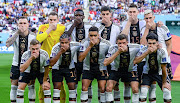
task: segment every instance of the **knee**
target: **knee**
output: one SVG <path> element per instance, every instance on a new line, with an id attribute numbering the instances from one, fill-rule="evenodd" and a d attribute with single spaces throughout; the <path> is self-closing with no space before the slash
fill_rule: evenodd
<path id="1" fill-rule="evenodd" d="M 25 87 L 23 85 L 19 85 L 18 88 L 18 89 L 23 90 L 25 90 Z"/>
<path id="2" fill-rule="evenodd" d="M 75 85 L 69 85 L 68 88 L 69 86 L 69 90 L 74 90 L 75 89 Z"/>
<path id="3" fill-rule="evenodd" d="M 132 90 L 133 93 L 138 93 L 139 91 L 138 87 L 133 87 Z"/>
<path id="4" fill-rule="evenodd" d="M 27 85 L 34 85 L 35 84 L 35 80 L 31 80 L 29 84 Z"/>
<path id="5" fill-rule="evenodd" d="M 88 91 L 88 87 L 84 86 L 82 86 L 82 91 Z"/>
<path id="6" fill-rule="evenodd" d="M 18 80 L 11 80 L 11 85 L 19 86 L 18 85 Z"/>
<path id="7" fill-rule="evenodd" d="M 54 89 L 59 89 L 60 91 L 61 87 L 61 84 L 59 83 L 53 83 Z"/>
<path id="8" fill-rule="evenodd" d="M 114 87 L 108 86 L 106 88 L 107 93 L 108 92 L 112 92 L 112 88 Z"/>
<path id="9" fill-rule="evenodd" d="M 118 91 L 119 89 L 119 85 L 117 83 L 114 88 L 114 90 Z"/>
<path id="10" fill-rule="evenodd" d="M 130 87 L 131 86 L 129 82 L 124 82 L 124 86 L 126 87 Z"/>
<path id="11" fill-rule="evenodd" d="M 105 92 L 105 86 L 100 86 L 100 92 L 103 93 Z"/>

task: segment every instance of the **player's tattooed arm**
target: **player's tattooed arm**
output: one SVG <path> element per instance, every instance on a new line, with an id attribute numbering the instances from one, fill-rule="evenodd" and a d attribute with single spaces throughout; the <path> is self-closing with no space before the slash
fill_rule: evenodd
<path id="1" fill-rule="evenodd" d="M 19 29 L 18 32 L 17 30 L 13 36 L 8 38 L 6 42 L 6 47 L 10 47 L 15 41 L 16 39 L 19 35 Z"/>

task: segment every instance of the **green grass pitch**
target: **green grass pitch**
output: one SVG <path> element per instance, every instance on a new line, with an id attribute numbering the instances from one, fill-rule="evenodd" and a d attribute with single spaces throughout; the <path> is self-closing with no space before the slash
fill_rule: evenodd
<path id="1" fill-rule="evenodd" d="M 14 54 L 0 54 L 0 103 L 10 103 L 10 96 L 9 98 L 10 88 L 11 86 L 9 77 L 10 75 L 10 69 L 12 61 L 13 55 Z M 173 81 L 172 84 L 172 102 L 175 103 L 180 103 L 180 82 L 177 82 Z M 95 79 L 92 84 L 93 90 L 93 96 L 92 103 L 98 103 L 97 88 L 97 82 Z M 157 103 L 163 103 L 163 96 L 162 92 L 158 86 L 157 87 L 156 93 L 157 99 Z M 78 98 L 77 96 L 78 103 L 80 103 L 80 99 L 81 87 L 81 82 L 79 82 L 78 89 Z M 121 103 L 123 103 L 123 87 L 123 83 L 120 83 L 121 99 Z M 37 95 L 36 99 L 36 103 L 38 103 L 38 93 L 39 85 L 36 80 L 36 95 Z M 28 103 L 28 90 L 26 87 L 25 96 L 25 103 Z M 67 94 L 66 103 L 68 103 L 68 95 L 69 97 L 68 91 Z M 66 90 L 67 92 L 68 90 L 67 85 L 65 85 Z M 51 83 L 51 88 L 53 88 L 52 84 Z"/>

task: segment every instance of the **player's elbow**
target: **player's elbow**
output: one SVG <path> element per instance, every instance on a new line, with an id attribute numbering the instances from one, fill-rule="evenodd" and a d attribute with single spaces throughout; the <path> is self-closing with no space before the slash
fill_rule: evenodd
<path id="1" fill-rule="evenodd" d="M 23 66 L 20 66 L 20 72 L 24 72 L 24 70 L 25 70 Z"/>
<path id="2" fill-rule="evenodd" d="M 78 57 L 79 62 L 83 62 L 83 61 L 82 57 Z"/>
<path id="3" fill-rule="evenodd" d="M 6 47 L 9 47 L 10 45 L 9 41 L 7 39 L 6 43 Z"/>
<path id="4" fill-rule="evenodd" d="M 83 62 L 84 59 L 81 53 L 78 58 L 79 61 L 82 62 Z"/>
<path id="5" fill-rule="evenodd" d="M 53 59 L 52 57 L 50 60 L 50 61 L 49 65 L 52 66 L 54 66 L 55 62 L 56 63 Z"/>
<path id="6" fill-rule="evenodd" d="M 55 63 L 50 60 L 50 66 L 54 66 Z"/>
<path id="7" fill-rule="evenodd" d="M 138 60 L 135 58 L 133 62 L 133 64 L 138 64 Z"/>
<path id="8" fill-rule="evenodd" d="M 10 46 L 9 43 L 6 42 L 6 47 L 8 48 Z"/>
<path id="9" fill-rule="evenodd" d="M 105 58 L 103 65 L 104 63 L 104 66 L 107 66 L 109 64 Z"/>

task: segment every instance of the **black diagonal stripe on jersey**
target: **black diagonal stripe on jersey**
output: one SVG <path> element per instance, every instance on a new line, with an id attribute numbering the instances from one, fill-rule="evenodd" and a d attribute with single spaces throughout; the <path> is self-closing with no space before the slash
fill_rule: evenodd
<path id="1" fill-rule="evenodd" d="M 62 58 L 61 65 L 58 67 L 63 68 L 69 68 L 69 66 L 71 62 L 71 50 L 70 49 L 68 50 L 64 53 L 62 54 Z"/>
<path id="2" fill-rule="evenodd" d="M 157 69 L 159 69 L 158 64 L 157 57 L 157 53 L 158 52 L 149 54 L 149 60 L 148 58 L 149 68 L 149 73 L 147 74 L 151 74 L 158 73 L 159 70 Z"/>
<path id="3" fill-rule="evenodd" d="M 105 27 L 101 33 L 101 36 L 103 39 L 110 40 L 111 33 L 112 25 L 112 23 L 109 27 Z"/>
<path id="4" fill-rule="evenodd" d="M 85 40 L 85 29 L 83 25 L 83 28 L 76 28 L 76 41 L 79 42 L 81 42 L 84 38 Z"/>
<path id="5" fill-rule="evenodd" d="M 26 51 L 27 51 L 28 47 L 28 35 L 25 37 L 21 37 L 23 36 L 19 35 L 19 60 L 18 65 L 20 65 L 21 59 L 22 54 Z"/>
<path id="6" fill-rule="evenodd" d="M 90 63 L 91 67 L 93 65 L 98 65 L 99 53 L 99 46 L 100 42 L 98 45 L 95 45 L 91 48 L 90 53 Z"/>
<path id="7" fill-rule="evenodd" d="M 155 30 L 149 29 L 149 34 L 150 32 L 155 33 L 158 37 L 157 30 L 157 24 Z"/>
<path id="8" fill-rule="evenodd" d="M 131 24 L 130 29 L 130 43 L 135 43 L 140 44 L 140 33 L 139 20 L 138 20 L 137 24 Z"/>
<path id="9" fill-rule="evenodd" d="M 118 70 L 122 72 L 128 72 L 128 71 L 130 60 L 129 48 L 128 46 L 128 51 L 126 52 L 121 53 L 120 56 L 119 69 Z"/>
<path id="10" fill-rule="evenodd" d="M 39 53 L 39 57 L 33 60 L 30 65 L 31 67 L 30 73 L 31 71 L 31 73 L 35 73 L 40 72 L 40 51 Z"/>

